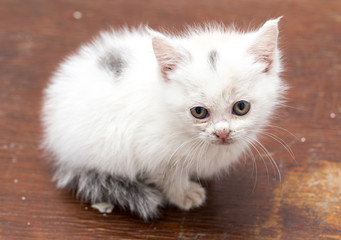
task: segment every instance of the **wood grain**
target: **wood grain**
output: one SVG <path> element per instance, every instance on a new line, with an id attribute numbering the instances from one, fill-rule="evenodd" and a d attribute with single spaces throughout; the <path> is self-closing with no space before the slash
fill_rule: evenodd
<path id="1" fill-rule="evenodd" d="M 341 2 L 337 0 L 322 1 L 316 0 L 285 1 L 245 0 L 238 1 L 182 0 L 117 1 L 65 0 L 48 1 L 42 0 L 0 0 L 0 205 L 0 239 L 222 239 L 341 239 L 341 78 Z M 208 197 L 206 205 L 189 212 L 184 212 L 170 206 L 164 207 L 162 219 L 152 223 L 145 223 L 127 213 L 116 208 L 112 214 L 102 215 L 87 204 L 81 203 L 68 193 L 56 190 L 46 161 L 38 148 L 41 131 L 39 119 L 42 91 L 51 73 L 62 59 L 101 30 L 124 25 L 136 26 L 142 22 L 148 23 L 153 27 L 173 30 L 182 29 L 185 24 L 214 20 L 228 24 L 234 22 L 243 29 L 259 26 L 267 19 L 284 16 L 280 23 L 280 46 L 283 50 L 286 70 L 283 76 L 290 85 L 287 106 L 282 109 L 273 124 L 294 133 L 295 137 L 286 131 L 273 127 L 268 129 L 284 140 L 291 148 L 295 155 L 294 161 L 284 146 L 272 139 L 264 138 L 263 142 L 277 163 L 281 174 L 281 183 L 277 170 L 265 156 L 256 156 L 257 169 L 252 162 L 252 158 L 248 157 L 233 169 L 230 174 L 222 179 L 207 183 Z M 83 15 L 79 20 L 73 16 L 77 10 Z"/>

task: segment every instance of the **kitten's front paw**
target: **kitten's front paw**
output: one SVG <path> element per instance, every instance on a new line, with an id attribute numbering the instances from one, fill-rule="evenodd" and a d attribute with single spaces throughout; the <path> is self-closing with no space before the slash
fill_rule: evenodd
<path id="1" fill-rule="evenodd" d="M 195 207 L 198 207 L 203 204 L 206 198 L 206 193 L 204 188 L 199 184 L 191 181 L 189 184 L 189 186 L 182 194 L 178 193 L 170 200 L 180 208 L 186 210 L 188 210 Z"/>

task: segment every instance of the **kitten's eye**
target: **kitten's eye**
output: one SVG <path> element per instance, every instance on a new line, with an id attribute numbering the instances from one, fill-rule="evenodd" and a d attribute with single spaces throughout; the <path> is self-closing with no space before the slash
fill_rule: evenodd
<path id="1" fill-rule="evenodd" d="M 196 106 L 198 107 L 194 107 L 190 109 L 191 114 L 196 118 L 199 119 L 203 119 L 208 117 L 209 115 L 208 110 L 202 107 Z"/>
<path id="2" fill-rule="evenodd" d="M 244 115 L 248 113 L 250 109 L 250 103 L 244 100 L 243 100 L 236 102 L 233 106 L 233 114 L 240 116 Z"/>

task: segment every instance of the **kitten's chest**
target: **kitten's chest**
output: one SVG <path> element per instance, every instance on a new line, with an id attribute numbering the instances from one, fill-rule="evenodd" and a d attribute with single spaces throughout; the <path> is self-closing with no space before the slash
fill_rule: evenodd
<path id="1" fill-rule="evenodd" d="M 189 173 L 191 177 L 196 178 L 209 178 L 216 175 L 220 172 L 226 171 L 231 165 L 233 163 L 237 161 L 241 154 L 240 152 L 230 149 L 226 146 L 218 146 L 210 144 L 206 145 L 203 144 L 195 150 L 189 148 L 189 149 L 181 153 L 181 157 L 183 160 L 184 168 L 187 168 Z"/>

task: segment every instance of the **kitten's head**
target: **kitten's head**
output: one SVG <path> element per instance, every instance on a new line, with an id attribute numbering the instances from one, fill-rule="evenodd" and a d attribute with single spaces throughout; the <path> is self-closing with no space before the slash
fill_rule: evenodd
<path id="1" fill-rule="evenodd" d="M 267 123 L 269 119 L 274 113 L 274 108 L 279 105 L 285 87 L 278 76 L 281 70 L 280 63 L 280 54 L 277 47 L 278 31 L 278 19 L 268 21 L 257 31 L 246 33 L 242 33 L 234 31 L 228 31 L 222 27 L 212 26 L 191 30 L 185 37 L 173 38 L 158 34 L 154 34 L 153 41 L 153 47 L 163 81 L 166 89 L 165 96 L 169 110 L 192 136 L 213 144 L 223 144 L 227 145 L 241 141 L 245 143 L 252 141 L 256 135 Z"/>

